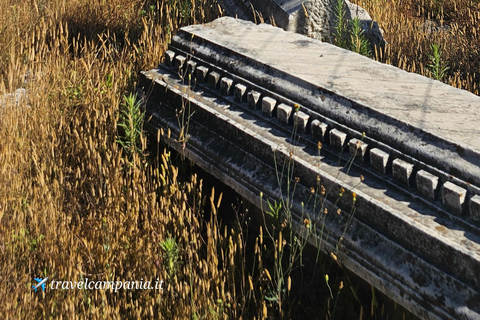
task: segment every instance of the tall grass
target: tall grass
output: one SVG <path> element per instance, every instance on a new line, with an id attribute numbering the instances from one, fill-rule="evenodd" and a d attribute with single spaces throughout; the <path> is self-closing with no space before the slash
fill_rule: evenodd
<path id="1" fill-rule="evenodd" d="M 458 88 L 462 88 L 478 95 L 480 94 L 480 2 L 475 0 L 409 0 L 405 1 L 383 0 L 355 0 L 354 2 L 364 7 L 385 32 L 384 36 L 388 43 L 384 50 L 376 53 L 376 59 L 396 66 L 407 71 L 414 72 L 427 76 L 431 75 L 431 68 L 427 65 L 432 64 L 431 56 L 435 54 L 432 50 L 433 43 L 441 50 L 440 58 L 444 67 L 449 67 L 442 78 L 444 82 Z"/>
<path id="2" fill-rule="evenodd" d="M 203 202 L 211 197 L 202 193 L 202 183 L 194 175 L 182 183 L 178 178 L 178 172 L 167 153 L 159 154 L 158 163 L 146 161 L 136 151 L 125 157 L 118 142 L 118 115 L 124 96 L 133 91 L 138 71 L 154 67 L 160 60 L 171 35 L 184 23 L 202 22 L 222 14 L 214 1 L 195 1 L 187 17 L 177 1 L 64 1 L 60 0 L 16 1 L 0 0 L 0 94 L 10 93 L 19 88 L 26 88 L 27 99 L 18 103 L 6 99 L 0 108 L 0 269 L 1 319 L 42 318 L 148 318 L 195 319 L 237 317 L 238 311 L 234 286 L 229 279 L 231 271 L 220 267 L 225 262 L 218 252 L 228 238 L 215 219 L 215 213 L 219 200 L 216 194 L 211 195 L 213 212 L 210 219 L 204 219 Z M 32 277 L 47 277 L 56 280 L 152 280 L 166 280 L 163 291 L 125 290 L 116 293 L 108 290 L 48 290 L 44 293 L 31 291 Z M 174 248 L 167 246 L 172 238 L 176 240 Z"/>
<path id="3" fill-rule="evenodd" d="M 182 25 L 209 21 L 223 14 L 215 0 L 19 0 L 0 0 L 0 95 L 12 93 L 23 87 L 27 95 L 21 99 L 0 99 L 0 254 L 0 319 L 45 318 L 81 318 L 262 319 L 276 313 L 266 300 L 267 276 L 262 252 L 268 252 L 261 235 L 254 238 L 255 264 L 248 259 L 246 227 L 239 222 L 237 229 L 224 228 L 218 222 L 217 215 L 222 195 L 203 188 L 203 183 L 195 174 L 180 180 L 178 170 L 167 150 L 155 155 L 147 155 L 145 136 L 134 127 L 142 121 L 138 106 L 132 99 L 123 100 L 134 91 L 138 72 L 152 68 L 160 61 L 171 38 Z M 89 281 L 136 280 L 165 280 L 163 291 L 135 290 L 48 290 L 44 293 L 32 291 L 33 277 L 48 277 L 52 280 Z M 288 275 L 286 287 L 298 293 L 301 288 Z M 331 278 L 328 284 L 336 292 L 344 284 Z M 326 307 L 329 320 L 335 318 Z M 159 141 L 167 133 L 158 132 Z"/>

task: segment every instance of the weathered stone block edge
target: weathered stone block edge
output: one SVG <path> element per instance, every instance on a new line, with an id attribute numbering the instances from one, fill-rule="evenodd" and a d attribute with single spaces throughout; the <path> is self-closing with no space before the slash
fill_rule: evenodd
<path id="1" fill-rule="evenodd" d="M 388 154 L 387 166 L 379 173 L 394 173 L 393 178 L 406 187 L 411 189 L 416 187 L 421 197 L 428 201 L 439 199 L 446 210 L 461 219 L 466 218 L 476 223 L 480 222 L 480 213 L 476 212 L 477 207 L 470 205 L 470 199 L 476 195 L 480 195 L 480 188 L 456 177 L 442 170 L 397 149 L 401 145 L 397 144 L 392 146 L 386 141 L 378 140 L 374 137 L 362 135 L 357 129 L 349 127 L 350 123 L 342 124 L 335 120 L 321 114 L 319 110 L 313 110 L 302 105 L 297 104 L 290 99 L 240 76 L 230 73 L 230 71 L 213 64 L 196 55 L 192 56 L 176 47 L 178 39 L 174 38 L 171 48 L 167 53 L 166 65 L 170 65 L 172 72 L 187 72 L 183 65 L 175 64 L 175 57 L 181 56 L 183 61 L 185 57 L 189 57 L 190 61 L 194 61 L 197 68 L 202 68 L 202 76 L 199 81 L 199 86 L 204 81 L 208 82 L 208 75 L 212 72 L 219 75 L 221 79 L 226 77 L 233 81 L 234 86 L 244 86 L 243 96 L 235 96 L 236 100 L 246 101 L 251 109 L 259 108 L 260 98 L 273 98 L 277 103 L 275 110 L 283 105 L 283 109 L 290 107 L 292 111 L 294 106 L 298 105 L 303 112 L 311 117 L 304 132 L 313 132 L 312 127 L 313 121 L 318 120 L 327 127 L 330 139 L 317 136 L 311 137 L 323 143 L 330 144 L 340 150 L 344 147 L 346 141 L 353 139 L 359 139 L 368 143 L 365 159 L 371 158 L 368 154 L 379 149 Z M 423 186 L 415 186 L 419 171 L 426 171 L 441 180 L 434 190 L 425 191 Z M 463 193 L 458 196 L 464 200 L 460 203 L 456 203 L 455 198 L 448 193 L 443 192 L 443 185 L 447 182 L 454 183 L 463 189 Z M 392 164 L 396 161 L 402 161 L 411 168 L 409 174 L 404 177 L 392 172 Z M 337 144 L 336 139 L 337 135 L 344 136 L 341 145 Z M 288 116 L 290 121 L 282 125 L 291 124 L 291 118 L 294 113 L 290 112 Z M 252 91 L 256 98 L 255 102 L 252 106 Z M 331 136 L 330 132 L 339 132 Z M 374 162 L 369 164 L 376 168 Z M 192 72 L 193 80 L 196 73 Z M 441 153 L 437 149 L 435 154 Z M 364 165 L 369 165 L 367 160 Z M 429 197 L 433 194 L 434 198 Z M 215 85 L 212 89 L 216 89 Z"/>
<path id="2" fill-rule="evenodd" d="M 222 69 L 256 83 L 265 88 L 279 93 L 309 108 L 338 121 L 344 123 L 360 132 L 365 132 L 370 136 L 388 145 L 392 145 L 403 153 L 418 159 L 425 163 L 437 163 L 439 169 L 445 172 L 454 180 L 456 176 L 465 183 L 458 181 L 464 189 L 468 189 L 471 183 L 480 188 L 480 154 L 456 142 L 440 138 L 420 128 L 415 127 L 371 109 L 367 106 L 341 96 L 327 89 L 315 86 L 308 82 L 258 61 L 253 60 L 241 54 L 189 32 L 189 27 L 181 29 L 172 42 L 172 47 L 182 51 L 186 54 L 193 51 L 195 58 L 204 60 Z M 381 128 L 378 123 L 382 124 Z"/>
<path id="3" fill-rule="evenodd" d="M 420 260 L 416 260 L 417 268 L 424 271 L 426 275 L 438 279 L 430 284 L 434 286 L 445 285 L 443 289 L 435 287 L 432 293 L 430 288 L 424 289 L 415 284 L 419 281 L 411 278 L 412 264 L 412 258 L 417 259 L 415 254 L 404 253 L 411 258 L 407 258 L 398 253 L 404 249 L 387 247 L 391 245 L 399 246 L 384 238 L 371 244 L 367 248 L 377 252 L 363 255 L 363 259 L 352 259 L 351 255 L 356 249 L 365 248 L 366 243 L 358 240 L 352 240 L 349 233 L 345 238 L 344 245 L 349 252 L 348 256 L 339 255 L 345 265 L 360 273 L 384 292 L 394 296 L 415 313 L 425 319 L 449 319 L 456 316 L 469 319 L 458 311 L 462 303 L 471 300 L 476 294 L 467 286 L 458 283 L 449 276 L 435 270 L 430 264 L 426 264 Z M 226 156 L 224 152 L 217 153 L 212 156 L 203 153 L 204 147 L 198 148 L 194 146 L 204 144 L 209 139 L 217 144 L 219 140 L 214 131 L 210 130 L 201 137 L 192 137 L 188 148 L 183 150 L 180 144 L 172 139 L 167 143 L 171 146 L 176 147 L 179 152 L 186 152 L 188 157 L 195 160 L 200 165 L 209 166 L 209 170 L 217 173 L 217 177 L 236 188 L 238 192 L 254 203 L 258 202 L 258 194 L 260 190 L 275 197 L 275 191 L 268 191 L 265 184 L 261 184 L 261 188 L 255 188 L 255 177 L 235 177 L 238 168 L 232 169 L 221 169 L 232 165 L 229 160 L 219 161 L 218 156 Z M 154 117 L 158 122 L 148 127 L 155 136 L 158 129 L 158 124 L 163 123 L 164 128 L 173 128 L 177 126 L 175 119 L 158 115 Z M 361 238 L 369 234 L 368 229 L 363 223 L 355 219 L 352 229 L 357 231 L 357 236 Z M 447 296 L 447 300 L 441 305 L 434 304 L 437 295 L 444 290 L 451 290 L 455 293 Z M 379 256 L 378 252 L 396 252 L 396 260 L 392 261 L 388 256 L 386 260 L 379 259 L 384 255 Z M 332 238 L 327 248 L 334 250 L 337 240 Z M 454 292 L 459 285 L 466 290 L 460 292 Z M 298 222 L 299 232 L 306 230 Z M 242 180 L 246 182 L 239 186 L 235 184 Z M 335 226 L 331 226 L 331 230 L 335 231 Z M 384 237 L 377 234 L 373 237 Z M 417 278 L 422 275 L 412 275 Z M 429 307 L 434 310 L 426 311 Z M 396 271 L 391 271 L 392 267 Z"/>

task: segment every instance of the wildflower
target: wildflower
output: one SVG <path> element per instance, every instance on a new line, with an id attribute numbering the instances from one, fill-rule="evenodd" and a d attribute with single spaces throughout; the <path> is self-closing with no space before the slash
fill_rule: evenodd
<path id="1" fill-rule="evenodd" d="M 295 177 L 295 183 L 299 183 L 300 182 L 300 178 L 299 177 Z"/>
<path id="2" fill-rule="evenodd" d="M 310 188 L 310 193 L 313 194 L 315 193 L 315 188 L 313 187 Z"/>
<path id="3" fill-rule="evenodd" d="M 317 144 L 317 148 L 319 151 L 322 147 L 322 143 L 319 141 Z"/>
<path id="4" fill-rule="evenodd" d="M 294 107 L 295 112 L 298 112 L 300 110 L 300 106 L 297 104 L 295 104 Z"/>
<path id="5" fill-rule="evenodd" d="M 303 222 L 306 228 L 309 229 L 310 229 L 311 225 L 311 221 L 307 218 L 305 218 Z"/>
<path id="6" fill-rule="evenodd" d="M 363 181 L 364 181 L 364 176 L 362 175 L 360 175 L 360 180 Z"/>
<path id="7" fill-rule="evenodd" d="M 353 202 L 357 201 L 356 200 L 356 194 L 354 191 L 352 194 L 353 198 Z"/>
<path id="8" fill-rule="evenodd" d="M 322 184 L 321 189 L 321 193 L 323 197 L 326 193 L 326 190 L 324 186 Z"/>
<path id="9" fill-rule="evenodd" d="M 337 209 L 337 214 L 340 215 L 341 213 L 341 209 Z"/>
<path id="10" fill-rule="evenodd" d="M 328 214 L 328 209 L 326 207 L 324 210 L 324 214 Z"/>

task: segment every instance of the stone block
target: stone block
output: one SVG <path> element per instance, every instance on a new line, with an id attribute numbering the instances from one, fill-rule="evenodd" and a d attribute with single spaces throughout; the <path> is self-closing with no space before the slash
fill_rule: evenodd
<path id="1" fill-rule="evenodd" d="M 187 73 L 193 76 L 197 65 L 197 63 L 191 60 L 187 62 Z"/>
<path id="2" fill-rule="evenodd" d="M 354 138 L 349 141 L 349 151 L 351 155 L 356 155 L 356 159 L 360 159 L 363 162 L 365 159 L 366 151 L 367 153 L 368 144 L 358 139 Z"/>
<path id="3" fill-rule="evenodd" d="M 309 118 L 309 115 L 301 111 L 296 111 L 293 116 L 294 122 L 296 124 L 298 132 L 302 132 L 302 133 L 306 132 L 308 122 Z"/>
<path id="4" fill-rule="evenodd" d="M 253 15 L 251 13 L 253 8 L 265 17 L 272 17 L 276 25 L 286 30 L 303 34 L 318 40 L 326 40 L 333 43 L 336 23 L 336 15 L 335 8 L 337 0 L 307 0 L 303 1 L 295 0 L 252 0 L 248 1 L 242 0 L 220 0 L 219 2 L 226 11 L 228 15 L 242 19 L 254 21 Z M 386 45 L 383 37 L 383 33 L 379 27 L 377 22 L 373 21 L 367 11 L 363 8 L 346 0 L 341 2 L 345 9 L 345 20 L 351 20 L 358 17 L 363 32 L 373 45 L 382 46 Z"/>
<path id="5" fill-rule="evenodd" d="M 236 101 L 240 102 L 245 101 L 247 88 L 245 85 L 241 84 L 236 84 L 234 88 L 234 97 Z"/>
<path id="6" fill-rule="evenodd" d="M 389 158 L 389 154 L 377 148 L 373 148 L 375 149 L 370 150 L 370 163 L 374 169 L 383 174 L 387 174 L 387 167 Z"/>
<path id="7" fill-rule="evenodd" d="M 185 66 L 186 57 L 181 55 L 177 55 L 175 58 L 174 63 L 175 66 L 178 70 L 183 69 L 184 64 Z"/>
<path id="8" fill-rule="evenodd" d="M 259 92 L 252 90 L 251 91 L 247 93 L 247 104 L 249 107 L 250 108 L 256 110 L 258 107 L 261 96 L 261 95 Z"/>
<path id="9" fill-rule="evenodd" d="M 470 217 L 474 220 L 478 222 L 480 222 L 480 195 L 474 195 L 470 200 L 469 207 Z"/>
<path id="10" fill-rule="evenodd" d="M 277 107 L 277 118 L 280 123 L 288 125 L 293 108 L 292 107 L 282 103 Z"/>
<path id="11" fill-rule="evenodd" d="M 316 119 L 317 120 L 313 120 L 311 124 L 311 129 L 312 137 L 318 141 L 325 142 L 325 137 L 328 127 L 328 125 Z"/>
<path id="12" fill-rule="evenodd" d="M 463 188 L 456 185 L 450 182 L 446 182 L 443 186 L 442 191 L 442 201 L 445 206 L 456 214 L 459 215 L 462 213 L 467 191 Z"/>
<path id="13" fill-rule="evenodd" d="M 276 100 L 270 97 L 263 97 L 262 102 L 262 110 L 263 114 L 267 115 L 267 116 L 271 117 L 273 116 L 273 112 L 275 108 L 276 104 Z"/>
<path id="14" fill-rule="evenodd" d="M 392 172 L 393 178 L 402 184 L 408 186 L 410 186 L 410 178 L 413 172 L 413 168 L 414 168 L 413 164 L 407 162 L 400 159 L 395 159 L 392 163 Z"/>
<path id="15" fill-rule="evenodd" d="M 336 129 L 332 129 L 330 132 L 330 145 L 334 147 L 335 148 L 340 149 L 344 147 L 347 138 L 347 134 Z"/>
<path id="16" fill-rule="evenodd" d="M 198 66 L 196 69 L 196 77 L 198 82 L 205 82 L 207 75 L 209 69 L 206 67 L 202 66 Z"/>
<path id="17" fill-rule="evenodd" d="M 173 67 L 174 62 L 175 52 L 170 50 L 167 50 L 165 53 L 165 62 L 168 67 Z"/>
<path id="18" fill-rule="evenodd" d="M 417 172 L 416 177 L 416 185 L 419 192 L 430 199 L 435 199 L 435 195 L 438 185 L 439 181 L 438 177 L 426 171 L 422 170 L 421 170 Z"/>
<path id="19" fill-rule="evenodd" d="M 223 77 L 220 81 L 220 89 L 223 95 L 230 95 L 232 90 L 231 89 L 233 84 L 233 80 L 229 78 Z"/>
<path id="20" fill-rule="evenodd" d="M 216 89 L 218 85 L 221 76 L 218 72 L 214 71 L 211 71 L 208 75 L 208 84 L 214 89 Z"/>

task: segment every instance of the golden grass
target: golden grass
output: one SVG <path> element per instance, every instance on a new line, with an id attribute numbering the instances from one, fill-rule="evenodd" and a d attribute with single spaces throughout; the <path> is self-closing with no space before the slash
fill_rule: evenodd
<path id="1" fill-rule="evenodd" d="M 1 107 L 0 132 L 0 273 L 2 303 L 0 314 L 1 319 L 40 318 L 139 318 L 204 319 L 237 317 L 243 312 L 237 306 L 232 271 L 218 267 L 226 256 L 234 262 L 237 238 L 233 236 L 233 246 L 225 246 L 231 236 L 219 228 L 214 212 L 209 220 L 203 219 L 202 200 L 209 199 L 202 194 L 201 182 L 194 176 L 185 182 L 179 182 L 177 168 L 171 164 L 168 153 L 162 154 L 157 167 L 137 155 L 128 166 L 116 141 L 118 109 L 124 95 L 134 87 L 137 71 L 155 66 L 160 61 L 170 35 L 166 31 L 174 32 L 183 23 L 201 22 L 221 14 L 213 1 L 197 1 L 197 5 L 208 8 L 209 13 L 196 9 L 196 17 L 184 18 L 173 1 L 147 4 L 142 1 L 119 0 L 101 1 L 1 1 L 0 27 L 0 95 L 22 87 L 27 89 L 27 100 L 17 104 L 9 100 Z M 160 279 L 166 281 L 163 292 L 156 291 L 49 290 L 45 293 L 31 291 L 32 278 L 50 276 L 50 280 L 152 280 Z M 174 238 L 180 249 L 180 269 L 170 273 L 164 263 L 165 253 L 159 244 L 168 237 Z M 212 193 L 213 212 L 218 200 Z M 223 256 L 216 253 L 221 248 L 227 248 Z"/>
<path id="2" fill-rule="evenodd" d="M 220 227 L 215 216 L 221 197 L 205 190 L 195 175 L 182 180 L 168 153 L 163 152 L 155 162 L 137 154 L 127 161 L 116 141 L 119 109 L 125 95 L 134 90 L 138 71 L 150 69 L 160 62 L 170 38 L 181 25 L 210 21 L 222 14 L 215 0 L 195 0 L 191 6 L 185 8 L 180 0 L 68 0 L 0 0 L 0 96 L 25 87 L 28 95 L 18 103 L 11 99 L 0 99 L 0 260 L 0 319 L 51 318 L 157 318 L 184 319 L 265 318 L 273 312 L 284 314 L 265 302 L 265 279 L 260 248 L 255 249 L 258 270 L 247 275 L 245 258 L 246 242 L 242 234 Z M 33 277 L 48 277 L 52 280 L 89 281 L 106 280 L 165 280 L 164 291 L 122 290 L 116 293 L 108 290 L 49 290 L 45 293 L 31 291 Z M 174 238 L 179 248 L 179 266 L 172 271 L 161 243 L 168 238 Z M 392 62 L 404 60 L 406 68 L 412 68 L 411 55 L 426 44 L 419 44 L 406 51 L 405 56 L 392 51 L 382 59 Z M 382 24 L 392 48 L 404 38 L 395 39 L 396 27 L 389 21 Z M 467 69 L 454 80 L 468 88 L 479 89 L 467 81 L 477 73 Z M 381 23 L 388 13 L 367 7 Z M 415 22 L 407 22 L 410 37 L 424 39 L 413 31 Z M 210 203 L 211 215 L 205 220 L 204 202 Z M 448 54 L 445 59 L 454 61 Z M 452 54 L 445 46 L 445 53 Z"/>
<path id="3" fill-rule="evenodd" d="M 432 76 L 429 68 L 431 51 L 430 46 L 434 43 L 439 45 L 442 50 L 442 59 L 450 68 L 444 82 L 456 87 L 464 89 L 479 95 L 480 81 L 480 2 L 476 0 L 358 0 L 354 2 L 364 7 L 385 32 L 384 36 L 388 42 L 385 52 L 379 53 L 376 59 L 396 66 L 410 72 L 414 72 L 427 76 Z"/>

